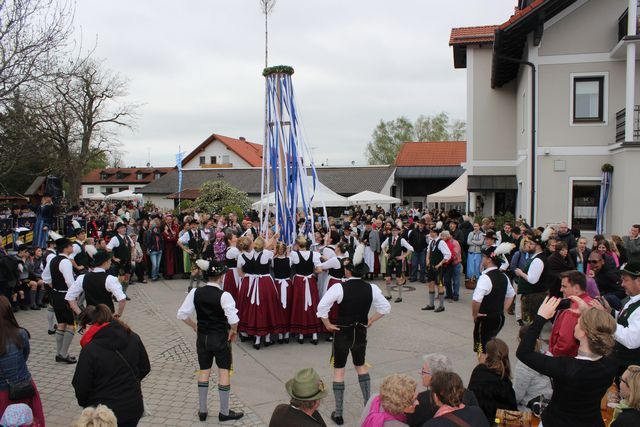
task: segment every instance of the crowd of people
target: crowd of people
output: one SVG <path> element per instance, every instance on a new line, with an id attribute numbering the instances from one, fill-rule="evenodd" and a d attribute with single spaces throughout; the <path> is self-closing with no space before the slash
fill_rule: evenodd
<path id="1" fill-rule="evenodd" d="M 256 350 L 276 344 L 332 341 L 334 411 L 330 418 L 338 425 L 343 424 L 344 380 L 348 354 L 352 356 L 365 407 L 359 424 L 363 426 L 492 425 L 507 411 L 535 412 L 545 425 L 603 425 L 599 401 L 614 387 L 619 398 L 614 426 L 633 425 L 639 415 L 640 307 L 640 225 L 633 225 L 626 237 L 597 235 L 590 241 L 564 223 L 537 229 L 520 220 L 496 225 L 494 218 L 476 218 L 455 212 L 359 207 L 332 217 L 299 218 L 299 232 L 292 246 L 283 243 L 274 217 L 264 231 L 255 212 L 236 213 L 170 212 L 130 204 L 94 203 L 71 207 L 64 217 L 55 220 L 51 201 L 45 197 L 40 207 L 5 215 L 28 213 L 34 224 L 32 245 L 19 242 L 23 234 L 12 229 L 15 255 L 3 247 L 0 251 L 0 350 L 0 370 L 7 386 L 0 385 L 0 411 L 18 403 L 26 403 L 35 421 L 45 424 L 38 393 L 27 368 L 28 332 L 18 326 L 14 312 L 47 309 L 48 332 L 55 337 L 56 363 L 77 364 L 73 385 L 81 407 L 99 407 L 90 414 L 112 410 L 120 426 L 136 425 L 143 413 L 141 381 L 152 369 L 141 339 L 120 319 L 126 307 L 130 283 L 188 278 L 187 294 L 176 315 L 197 333 L 199 417 L 206 421 L 209 379 L 214 360 L 218 369 L 219 421 L 242 418 L 242 412 L 229 408 L 231 355 L 231 341 L 251 339 Z M 365 358 L 367 329 L 391 311 L 390 299 L 401 304 L 406 283 L 425 282 L 423 311 L 444 312 L 445 300 L 460 301 L 462 283 L 472 290 L 473 346 L 479 361 L 465 388 L 446 355 L 426 355 L 421 372 L 425 392 L 417 393 L 417 383 L 406 375 L 392 375 L 384 380 L 378 393 L 371 394 L 371 382 Z M 275 408 L 271 425 L 325 425 L 317 409 L 327 391 L 314 369 L 305 369 L 286 384 L 292 402 Z M 508 344 L 497 337 L 510 314 L 521 328 L 516 367 L 512 371 Z M 83 333 L 79 359 L 68 353 L 77 325 Z M 11 386 L 25 382 L 26 399 L 10 399 Z M 369 282 L 380 277 L 381 288 Z"/>

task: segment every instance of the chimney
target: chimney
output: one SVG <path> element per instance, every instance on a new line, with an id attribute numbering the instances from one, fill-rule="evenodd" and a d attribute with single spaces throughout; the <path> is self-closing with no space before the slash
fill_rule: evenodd
<path id="1" fill-rule="evenodd" d="M 241 136 L 240 135 L 239 140 L 244 141 L 246 141 L 245 137 Z"/>

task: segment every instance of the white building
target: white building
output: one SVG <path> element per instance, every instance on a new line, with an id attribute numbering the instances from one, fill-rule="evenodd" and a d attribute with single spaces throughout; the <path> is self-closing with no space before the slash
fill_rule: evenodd
<path id="1" fill-rule="evenodd" d="M 81 195 L 82 198 L 90 198 L 99 193 L 106 195 L 122 191 L 131 190 L 137 193 L 148 184 L 163 176 L 175 168 L 170 167 L 148 168 L 116 168 L 94 169 L 82 178 L 81 185 L 82 190 Z"/>
<path id="2" fill-rule="evenodd" d="M 182 164 L 183 169 L 220 168 L 260 167 L 262 163 L 262 145 L 247 141 L 242 137 L 236 139 L 216 134 L 213 134 L 204 141 L 184 158 Z"/>

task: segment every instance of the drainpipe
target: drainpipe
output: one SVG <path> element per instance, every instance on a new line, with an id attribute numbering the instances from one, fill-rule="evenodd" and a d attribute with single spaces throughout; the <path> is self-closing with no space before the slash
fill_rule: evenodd
<path id="1" fill-rule="evenodd" d="M 536 66 L 531 62 L 506 56 L 496 55 L 499 59 L 531 67 L 531 154 L 530 159 L 531 181 L 530 210 L 530 214 L 529 223 L 532 227 L 535 226 L 535 215 L 536 181 L 536 98 Z M 633 2 L 638 0 L 629 0 Z"/>
<path id="2" fill-rule="evenodd" d="M 625 142 L 629 142 L 634 141 L 634 118 L 635 96 L 635 81 L 636 59 L 636 46 L 634 42 L 628 42 L 626 48 L 626 81 L 625 104 Z M 627 35 L 631 37 L 636 35 L 637 31 L 637 0 L 629 0 L 628 5 L 628 24 Z"/>

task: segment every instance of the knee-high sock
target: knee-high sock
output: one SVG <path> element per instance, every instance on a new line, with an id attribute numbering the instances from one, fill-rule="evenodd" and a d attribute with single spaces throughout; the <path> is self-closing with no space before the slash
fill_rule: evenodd
<path id="1" fill-rule="evenodd" d="M 56 323 L 55 313 L 53 308 L 49 306 L 47 310 L 48 330 L 54 330 L 54 326 Z"/>
<path id="2" fill-rule="evenodd" d="M 65 330 L 61 350 L 60 355 L 64 357 L 68 357 L 69 353 L 69 348 L 73 339 L 75 333 L 69 330 Z"/>
<path id="3" fill-rule="evenodd" d="M 429 292 L 429 305 L 434 306 L 435 302 L 435 292 Z"/>
<path id="4" fill-rule="evenodd" d="M 444 307 L 445 294 L 444 293 L 440 293 L 438 296 L 439 301 L 439 305 L 440 307 Z"/>
<path id="5" fill-rule="evenodd" d="M 207 409 L 207 403 L 209 383 L 208 381 L 204 382 L 198 381 L 197 386 L 198 384 L 199 407 L 199 412 L 204 413 L 208 412 Z"/>
<path id="6" fill-rule="evenodd" d="M 402 298 L 403 286 L 404 285 L 398 285 L 399 298 Z"/>
<path id="7" fill-rule="evenodd" d="M 37 290 L 30 290 L 30 305 L 33 306 L 31 307 L 36 306 L 36 296 Z"/>
<path id="8" fill-rule="evenodd" d="M 65 332 L 60 330 L 55 331 L 56 347 L 56 355 L 62 355 L 63 339 L 64 341 Z"/>
<path id="9" fill-rule="evenodd" d="M 44 296 L 44 292 L 43 289 L 40 289 L 38 292 L 36 299 L 36 303 L 39 305 L 41 305 L 43 301 Z"/>
<path id="10" fill-rule="evenodd" d="M 385 285 L 386 289 L 387 296 L 391 296 L 391 285 L 389 284 L 387 284 Z"/>
<path id="11" fill-rule="evenodd" d="M 342 416 L 343 410 L 343 405 L 345 386 L 344 382 L 333 382 L 333 386 L 332 386 L 334 394 L 336 405 L 336 411 L 335 409 L 336 416 Z"/>
<path id="12" fill-rule="evenodd" d="M 370 397 L 370 377 L 369 373 L 365 373 L 367 374 L 358 375 L 358 379 L 359 383 L 362 393 L 365 406 L 368 401 Z"/>
<path id="13" fill-rule="evenodd" d="M 231 385 L 218 385 L 219 398 L 220 402 L 220 413 L 224 415 L 229 415 L 229 405 L 230 391 Z"/>

